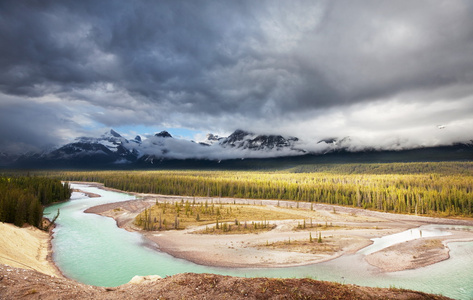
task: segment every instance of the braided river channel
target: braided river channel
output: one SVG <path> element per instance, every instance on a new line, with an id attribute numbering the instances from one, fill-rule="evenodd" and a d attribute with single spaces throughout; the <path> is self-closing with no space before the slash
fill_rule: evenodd
<path id="1" fill-rule="evenodd" d="M 74 192 L 70 201 L 47 207 L 44 214 L 51 219 L 60 210 L 53 236 L 53 260 L 65 276 L 87 284 L 101 286 L 117 286 L 128 282 L 134 275 L 157 275 L 164 276 L 187 272 L 202 273 L 210 273 L 246 277 L 279 277 L 284 278 L 307 277 L 319 280 L 330 281 L 376 287 L 391 287 L 411 289 L 436 294 L 440 294 L 457 299 L 473 299 L 473 242 L 461 242 L 449 243 L 450 259 L 423 268 L 387 273 L 381 272 L 364 261 L 364 255 L 390 245 L 412 239 L 415 230 L 386 237 L 361 250 L 357 254 L 346 255 L 327 262 L 297 267 L 271 268 L 219 268 L 200 265 L 182 259 L 178 259 L 159 251 L 148 241 L 137 232 L 130 232 L 117 227 L 114 219 L 94 214 L 83 213 L 85 209 L 98 205 L 134 199 L 134 196 L 124 193 L 109 191 L 85 184 L 71 184 L 72 188 L 99 195 L 102 197 L 90 198 L 82 193 Z M 448 234 L 441 225 L 422 225 L 422 235 L 438 236 Z M 473 231 L 473 227 L 466 227 L 461 229 Z"/>

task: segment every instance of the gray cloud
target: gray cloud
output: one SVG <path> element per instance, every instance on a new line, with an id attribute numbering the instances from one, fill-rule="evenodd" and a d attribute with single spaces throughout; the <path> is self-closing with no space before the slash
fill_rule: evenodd
<path id="1" fill-rule="evenodd" d="M 32 151 L 37 152 L 53 146 L 59 143 L 64 143 L 70 141 L 66 139 L 61 138 L 73 134 L 80 133 L 79 125 L 73 119 L 74 112 L 60 103 L 56 102 L 52 99 L 41 98 L 34 102 L 29 101 L 19 97 L 0 95 L 0 118 L 1 122 L 0 131 L 0 152 L 22 153 Z"/>
<path id="2" fill-rule="evenodd" d="M 314 139 L 335 136 L 358 135 L 363 144 L 396 134 L 395 140 L 408 140 L 407 144 L 436 144 L 468 139 L 468 134 L 464 129 L 471 124 L 473 81 L 473 5 L 467 1 L 274 1 L 158 1 L 19 1 L 0 2 L 0 87 L 2 110 L 0 141 L 4 149 L 30 143 L 31 148 L 62 141 L 68 135 L 102 127 L 136 124 L 183 127 L 220 133 L 240 128 L 267 133 L 281 133 Z M 451 137 L 444 137 L 428 130 L 440 122 L 450 124 Z M 45 104 L 37 99 L 52 97 L 60 102 Z M 39 112 L 57 115 L 60 120 L 38 116 Z M 8 97 L 18 97 L 22 103 L 4 103 Z M 405 110 L 410 104 L 418 110 L 417 115 Z M 18 126 L 16 119 L 28 119 L 27 123 Z M 24 142 L 14 139 L 25 134 Z"/>

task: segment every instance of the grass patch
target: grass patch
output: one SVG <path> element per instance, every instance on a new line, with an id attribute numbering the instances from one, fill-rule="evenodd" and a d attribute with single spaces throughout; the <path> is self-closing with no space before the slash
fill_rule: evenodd
<path id="1" fill-rule="evenodd" d="M 290 238 L 287 240 L 263 244 L 260 248 L 271 249 L 277 249 L 295 252 L 317 254 L 332 254 L 341 250 L 340 240 L 332 236 L 326 237 L 321 237 L 321 238 L 309 236 L 307 240 L 291 240 Z"/>
<path id="2" fill-rule="evenodd" d="M 234 204 L 213 203 L 208 201 L 199 203 L 182 200 L 174 203 L 162 202 L 158 202 L 150 208 L 145 210 L 135 218 L 135 224 L 145 230 L 160 230 L 183 229 L 193 226 L 210 225 L 215 225 L 214 232 L 219 234 L 219 229 L 223 233 L 232 232 L 234 229 L 241 232 L 253 232 L 271 229 L 267 220 L 275 220 L 296 219 L 301 217 L 299 214 L 275 209 L 270 209 L 266 206 L 262 205 Z M 206 230 L 210 233 L 211 229 Z"/>
<path id="3" fill-rule="evenodd" d="M 225 222 L 226 223 L 220 223 L 217 225 L 210 227 L 207 226 L 204 230 L 197 231 L 193 233 L 200 234 L 235 234 L 256 233 L 269 231 L 275 228 L 276 226 L 275 224 L 271 224 L 267 221 L 259 222 L 253 222 L 249 223 L 245 221 L 243 224 L 239 222 L 235 222 L 234 224 Z"/>
<path id="4" fill-rule="evenodd" d="M 318 230 L 338 229 L 342 229 L 342 228 L 346 229 L 346 227 L 336 226 L 333 225 L 332 222 L 328 223 L 329 222 L 321 223 L 315 221 L 311 218 L 307 219 L 309 220 L 303 219 L 304 220 L 298 222 L 298 225 L 294 227 L 294 230 L 306 230 L 314 228 Z"/>
<path id="5" fill-rule="evenodd" d="M 259 245 L 260 249 L 268 249 L 279 250 L 303 253 L 331 255 L 353 245 L 362 245 L 366 239 L 360 237 L 340 235 L 324 235 L 319 231 L 317 232 L 309 232 L 306 239 L 300 239 L 296 240 L 289 238 L 288 239 L 275 242 L 270 242 L 266 241 L 266 243 Z"/>
<path id="6" fill-rule="evenodd" d="M 434 249 L 441 249 L 445 248 L 444 244 L 443 243 L 440 239 L 428 239 L 424 241 L 424 243 L 419 247 L 419 250 L 423 250 L 424 251 Z"/>

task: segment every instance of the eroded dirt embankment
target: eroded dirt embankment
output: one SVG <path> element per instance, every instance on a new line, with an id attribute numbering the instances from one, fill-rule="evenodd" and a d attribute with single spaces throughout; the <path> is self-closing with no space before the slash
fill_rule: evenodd
<path id="1" fill-rule="evenodd" d="M 52 261 L 51 256 L 50 233 L 38 229 L 31 226 L 23 228 L 20 228 L 10 224 L 0 222 L 0 264 L 5 264 L 16 267 L 36 270 L 49 275 L 58 276 L 62 276 Z"/>

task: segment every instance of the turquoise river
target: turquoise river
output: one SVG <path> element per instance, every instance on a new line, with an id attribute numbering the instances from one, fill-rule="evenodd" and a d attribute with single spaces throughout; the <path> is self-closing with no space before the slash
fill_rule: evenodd
<path id="1" fill-rule="evenodd" d="M 377 287 L 388 287 L 405 288 L 443 295 L 457 299 L 473 299 L 473 242 L 449 243 L 451 259 L 424 268 L 388 273 L 381 273 L 366 263 L 363 259 L 364 252 L 377 251 L 368 247 L 352 255 L 347 255 L 327 262 L 299 267 L 281 268 L 246 268 L 242 269 L 209 267 L 192 263 L 158 251 L 138 233 L 126 231 L 117 227 L 113 219 L 83 212 L 87 208 L 97 205 L 134 199 L 134 196 L 123 193 L 108 191 L 83 184 L 73 184 L 72 187 L 102 196 L 97 198 L 89 198 L 81 193 L 74 193 L 70 201 L 45 208 L 45 214 L 50 217 L 60 210 L 57 226 L 54 231 L 53 248 L 53 259 L 65 276 L 87 284 L 102 286 L 115 286 L 127 283 L 133 276 L 155 274 L 163 276 L 186 272 L 209 273 L 248 277 L 309 277 L 314 279 Z M 384 243 L 388 245 L 399 239 L 410 239 L 405 233 L 377 241 L 371 246 L 380 247 Z M 429 227 L 422 228 L 422 234 L 440 235 L 445 234 L 441 226 Z"/>

